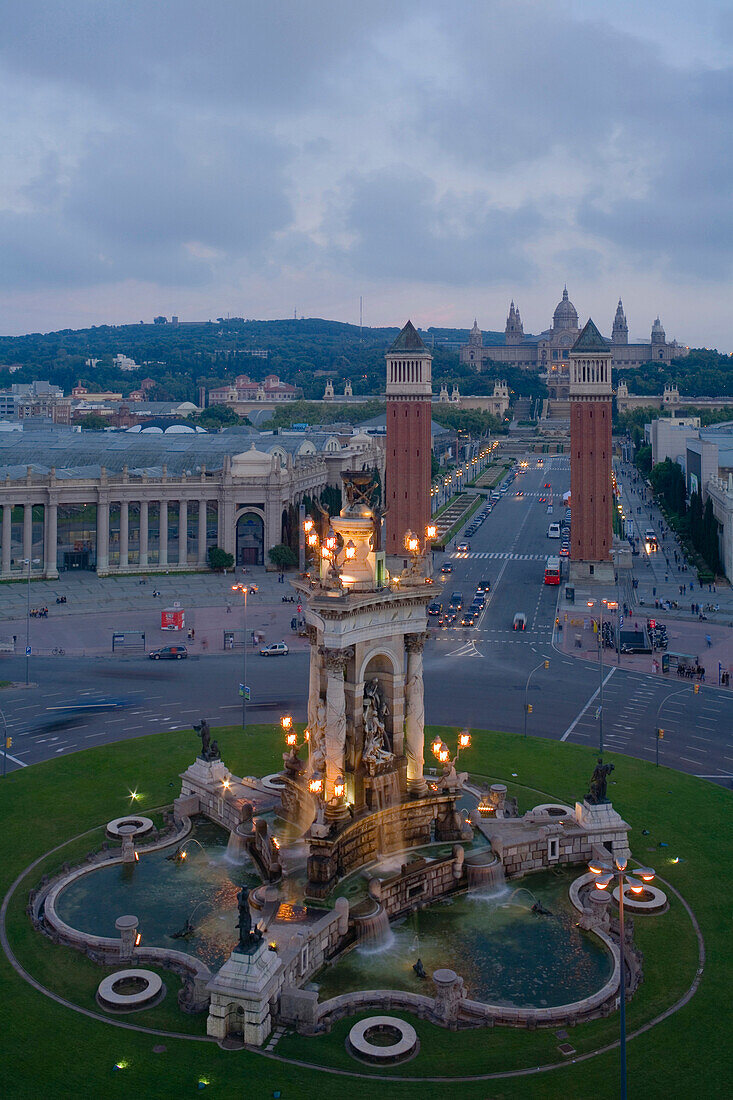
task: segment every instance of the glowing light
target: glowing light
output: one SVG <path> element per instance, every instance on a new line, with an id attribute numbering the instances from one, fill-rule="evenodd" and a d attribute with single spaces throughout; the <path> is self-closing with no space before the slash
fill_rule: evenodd
<path id="1" fill-rule="evenodd" d="M 356 547 L 352 540 L 349 540 L 346 546 L 345 551 L 346 558 L 350 560 L 354 558 L 356 553 Z"/>
<path id="2" fill-rule="evenodd" d="M 273 836 L 272 840 L 274 847 L 278 850 L 280 850 L 280 842 L 278 838 Z"/>
<path id="3" fill-rule="evenodd" d="M 471 742 L 471 738 L 469 732 L 462 732 L 459 737 L 459 748 L 465 748 L 470 747 Z"/>
<path id="4" fill-rule="evenodd" d="M 142 936 L 140 932 L 138 932 L 135 939 L 135 945 L 136 947 L 140 945 L 142 938 Z"/>
<path id="5" fill-rule="evenodd" d="M 187 857 L 187 852 L 185 851 L 181 851 L 179 857 L 183 862 Z"/>
<path id="6" fill-rule="evenodd" d="M 324 546 L 321 551 L 322 558 L 326 560 L 330 557 L 330 553 L 329 549 L 325 546 Z"/>
<path id="7" fill-rule="evenodd" d="M 275 941 L 271 941 L 268 945 L 269 949 L 274 952 L 277 951 L 277 942 Z"/>
<path id="8" fill-rule="evenodd" d="M 228 790 L 230 788 L 231 784 L 229 779 L 223 779 L 222 782 L 223 787 Z"/>
<path id="9" fill-rule="evenodd" d="M 139 801 L 140 797 L 141 797 L 137 790 L 129 790 L 130 801 L 132 802 Z"/>
<path id="10" fill-rule="evenodd" d="M 336 781 L 334 787 L 334 793 L 337 798 L 343 797 L 345 790 L 345 783 L 342 777 L 339 777 Z"/>
<path id="11" fill-rule="evenodd" d="M 331 552 L 335 548 L 336 544 L 336 540 L 335 536 L 329 536 L 325 541 L 325 545 Z"/>
<path id="12" fill-rule="evenodd" d="M 315 546 L 318 541 L 318 537 L 316 533 L 311 533 L 308 537 L 308 546 Z"/>
<path id="13" fill-rule="evenodd" d="M 436 738 L 431 746 L 431 750 L 436 757 L 437 757 L 439 753 L 442 746 L 442 741 L 440 738 Z"/>
<path id="14" fill-rule="evenodd" d="M 134 853 L 134 859 L 137 863 L 139 860 L 139 854 L 136 850 Z"/>
<path id="15" fill-rule="evenodd" d="M 290 730 L 292 727 L 292 723 L 293 721 L 292 716 L 283 716 L 280 721 L 282 726 L 283 730 Z"/>
<path id="16" fill-rule="evenodd" d="M 443 763 L 447 762 L 449 758 L 449 751 L 446 745 L 443 744 L 440 749 L 438 756 L 439 761 Z"/>
<path id="17" fill-rule="evenodd" d="M 306 728 L 303 733 L 304 739 L 305 742 L 309 742 L 310 738 L 310 732 L 308 728 Z"/>
<path id="18" fill-rule="evenodd" d="M 437 527 L 434 525 L 428 525 L 426 528 L 426 537 L 429 539 L 435 539 L 437 532 Z"/>
<path id="19" fill-rule="evenodd" d="M 123 1070 L 128 1068 L 129 1062 L 125 1060 L 120 1060 L 114 1064 L 113 1069 L 116 1070 Z"/>
<path id="20" fill-rule="evenodd" d="M 295 746 L 297 742 L 297 736 L 294 732 L 286 736 L 285 741 L 288 746 Z"/>
<path id="21" fill-rule="evenodd" d="M 323 788 L 323 781 L 319 778 L 315 778 L 310 780 L 309 785 L 309 791 L 314 794 L 320 794 Z"/>
<path id="22" fill-rule="evenodd" d="M 314 526 L 312 518 L 307 518 L 304 522 L 304 530 L 306 533 L 310 533 Z"/>

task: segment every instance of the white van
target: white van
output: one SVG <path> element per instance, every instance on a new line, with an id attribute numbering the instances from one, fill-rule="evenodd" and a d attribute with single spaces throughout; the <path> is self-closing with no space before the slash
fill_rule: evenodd
<path id="1" fill-rule="evenodd" d="M 547 533 L 547 538 L 560 538 L 561 534 L 560 523 L 554 522 L 549 525 Z"/>

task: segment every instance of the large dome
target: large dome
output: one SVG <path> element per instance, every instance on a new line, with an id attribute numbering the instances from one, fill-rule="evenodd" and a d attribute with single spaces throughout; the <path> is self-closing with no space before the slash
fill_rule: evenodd
<path id="1" fill-rule="evenodd" d="M 558 304 L 553 315 L 553 329 L 556 331 L 578 330 L 578 314 L 573 304 L 569 301 L 567 289 L 566 287 L 563 292 L 562 300 Z"/>

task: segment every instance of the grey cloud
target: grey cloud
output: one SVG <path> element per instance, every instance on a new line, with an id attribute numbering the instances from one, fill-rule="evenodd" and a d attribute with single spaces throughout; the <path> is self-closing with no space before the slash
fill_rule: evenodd
<path id="1" fill-rule="evenodd" d="M 486 284 L 509 279 L 516 283 L 526 282 L 535 271 L 523 243 L 542 226 L 542 216 L 529 205 L 514 211 L 493 210 L 484 195 L 439 194 L 430 177 L 407 166 L 351 180 L 351 199 L 342 213 L 342 229 L 355 237 L 354 244 L 340 252 L 341 259 L 360 275 L 426 282 L 453 283 L 457 285 Z"/>

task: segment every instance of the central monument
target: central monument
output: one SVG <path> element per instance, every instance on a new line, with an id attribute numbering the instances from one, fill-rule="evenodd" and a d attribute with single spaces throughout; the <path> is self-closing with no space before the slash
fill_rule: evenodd
<path id="1" fill-rule="evenodd" d="M 285 768 L 283 803 L 288 812 L 309 824 L 308 895 L 324 897 L 342 876 L 383 854 L 431 841 L 434 823 L 437 840 L 461 839 L 464 828 L 454 808 L 459 789 L 450 779 L 436 781 L 430 790 L 424 776 L 424 720 L 422 652 L 426 636 L 426 608 L 434 593 L 425 576 L 421 554 L 414 554 L 412 567 L 393 579 L 387 573 L 380 544 L 381 515 L 372 502 L 376 487 L 366 471 L 343 473 L 345 504 L 338 516 L 332 517 L 320 553 L 320 575 L 295 582 L 305 599 L 305 614 L 310 644 L 307 766 Z"/>

